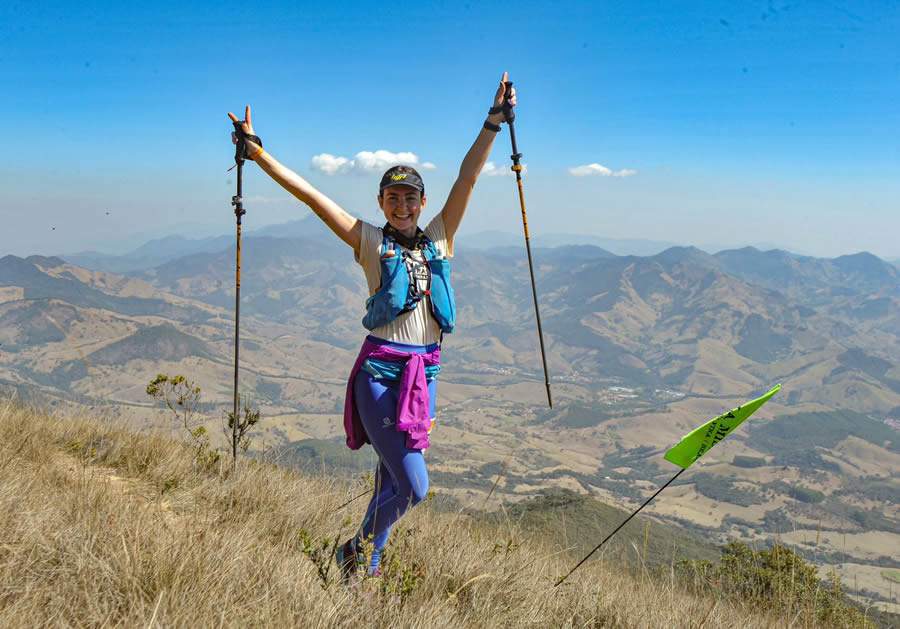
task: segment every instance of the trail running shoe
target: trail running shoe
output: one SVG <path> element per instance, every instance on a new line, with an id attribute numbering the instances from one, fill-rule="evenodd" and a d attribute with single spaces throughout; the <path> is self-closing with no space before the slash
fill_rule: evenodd
<path id="1" fill-rule="evenodd" d="M 341 580 L 345 585 L 351 583 L 358 576 L 360 569 L 365 568 L 365 558 L 364 554 L 357 551 L 355 540 L 351 538 L 336 550 L 335 558 L 341 573 Z"/>

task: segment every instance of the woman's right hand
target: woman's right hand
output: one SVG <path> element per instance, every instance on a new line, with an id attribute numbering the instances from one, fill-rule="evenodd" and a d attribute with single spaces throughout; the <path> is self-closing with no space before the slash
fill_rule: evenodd
<path id="1" fill-rule="evenodd" d="M 228 116 L 233 123 L 240 123 L 240 127 L 244 134 L 251 136 L 255 136 L 252 124 L 250 104 L 245 107 L 245 116 L 243 120 L 239 120 L 235 114 L 228 112 Z M 246 153 L 251 156 L 261 148 L 259 144 L 248 138 L 246 140 L 247 149 Z M 237 133 L 232 131 L 232 141 L 234 145 L 238 143 Z"/>

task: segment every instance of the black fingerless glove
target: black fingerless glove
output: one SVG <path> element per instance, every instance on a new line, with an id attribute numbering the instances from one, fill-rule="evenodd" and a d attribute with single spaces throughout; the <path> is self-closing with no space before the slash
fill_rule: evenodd
<path id="1" fill-rule="evenodd" d="M 254 160 L 250 154 L 247 144 L 247 139 L 255 143 L 260 147 L 264 146 L 259 136 L 245 133 L 241 127 L 241 122 L 234 122 L 234 134 L 237 141 L 235 158 Z"/>

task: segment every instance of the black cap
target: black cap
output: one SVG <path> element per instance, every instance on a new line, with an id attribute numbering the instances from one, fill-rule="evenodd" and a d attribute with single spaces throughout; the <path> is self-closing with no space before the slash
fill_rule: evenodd
<path id="1" fill-rule="evenodd" d="M 386 188 L 399 185 L 404 185 L 412 187 L 424 194 L 424 184 L 419 174 L 413 167 L 400 165 L 388 169 L 384 174 L 381 180 L 379 188 L 380 195 Z"/>

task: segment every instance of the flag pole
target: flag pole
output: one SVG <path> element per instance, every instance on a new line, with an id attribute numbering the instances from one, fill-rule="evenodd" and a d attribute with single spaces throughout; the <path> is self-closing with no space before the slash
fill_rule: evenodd
<path id="1" fill-rule="evenodd" d="M 563 583 L 570 575 L 586 561 L 610 539 L 658 495 L 680 476 L 687 468 L 682 468 L 639 507 L 632 513 L 613 531 L 608 535 L 564 576 L 556 581 L 554 588 Z"/>

